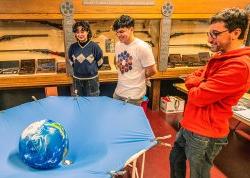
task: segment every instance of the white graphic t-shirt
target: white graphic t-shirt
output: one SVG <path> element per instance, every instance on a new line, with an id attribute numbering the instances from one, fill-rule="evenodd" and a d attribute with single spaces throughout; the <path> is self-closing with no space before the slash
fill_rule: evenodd
<path id="1" fill-rule="evenodd" d="M 155 60 L 153 54 L 151 46 L 145 42 L 137 38 L 135 38 L 133 42 L 128 45 L 123 44 L 125 43 L 118 42 L 115 47 L 117 67 L 118 67 L 118 81 L 117 86 L 115 90 L 116 95 L 127 98 L 134 99 L 138 99 L 142 98 L 145 94 L 146 93 L 145 70 L 144 68 L 152 65 L 155 64 Z"/>

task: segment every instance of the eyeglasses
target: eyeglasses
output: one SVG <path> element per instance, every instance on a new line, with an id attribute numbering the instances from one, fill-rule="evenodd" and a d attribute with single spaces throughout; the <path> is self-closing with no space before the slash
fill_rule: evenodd
<path id="1" fill-rule="evenodd" d="M 220 32 L 218 31 L 207 32 L 207 36 L 212 38 L 215 39 L 221 34 L 228 31 L 229 30 L 225 30 Z"/>

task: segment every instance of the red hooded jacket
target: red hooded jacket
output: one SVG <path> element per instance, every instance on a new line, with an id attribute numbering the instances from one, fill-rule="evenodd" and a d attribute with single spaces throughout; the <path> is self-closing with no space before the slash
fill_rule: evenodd
<path id="1" fill-rule="evenodd" d="M 229 120 L 232 116 L 232 106 L 237 104 L 238 100 L 250 89 L 250 47 L 247 47 L 232 51 L 222 54 L 216 54 L 210 59 L 208 64 L 202 69 L 195 72 L 187 78 L 185 82 L 186 86 L 189 90 L 187 103 L 185 109 L 184 116 L 181 122 L 182 127 L 197 134 L 204 136 L 215 138 L 219 138 L 226 137 L 229 132 Z"/>

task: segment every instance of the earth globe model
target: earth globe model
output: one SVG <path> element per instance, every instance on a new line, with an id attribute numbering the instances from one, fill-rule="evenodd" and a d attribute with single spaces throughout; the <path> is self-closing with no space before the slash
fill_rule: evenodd
<path id="1" fill-rule="evenodd" d="M 19 142 L 19 154 L 22 161 L 29 166 L 33 168 L 40 169 L 51 169 L 57 167 L 62 160 L 64 160 L 67 154 L 69 145 L 68 137 L 65 130 L 62 125 L 58 123 L 51 120 L 41 120 L 32 123 L 26 128 L 23 131 L 20 137 Z"/>

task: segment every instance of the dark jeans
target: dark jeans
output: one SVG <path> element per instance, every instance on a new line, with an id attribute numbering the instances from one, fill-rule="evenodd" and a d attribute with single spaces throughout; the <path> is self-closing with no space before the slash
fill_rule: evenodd
<path id="1" fill-rule="evenodd" d="M 186 160 L 188 160 L 190 165 L 190 178 L 210 178 L 210 170 L 213 164 L 213 161 L 218 154 L 221 150 L 223 145 L 225 145 L 228 143 L 227 138 L 210 138 L 198 135 L 183 128 L 181 128 L 176 136 L 176 140 L 170 154 L 170 164 L 171 178 L 184 178 L 186 174 Z"/>
<path id="2" fill-rule="evenodd" d="M 73 78 L 74 82 L 73 86 L 74 92 L 76 91 L 78 96 L 99 96 L 100 92 L 99 87 L 100 83 L 99 85 L 99 79 L 97 76 L 96 78 L 87 80 L 78 80 L 80 79 Z"/>

